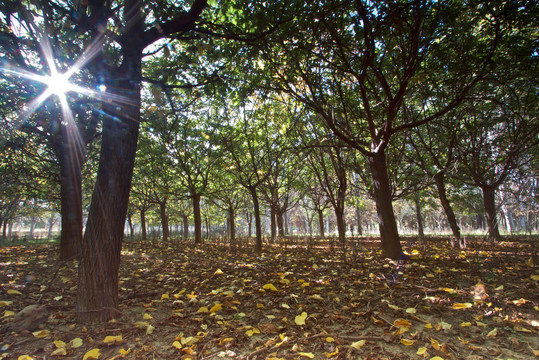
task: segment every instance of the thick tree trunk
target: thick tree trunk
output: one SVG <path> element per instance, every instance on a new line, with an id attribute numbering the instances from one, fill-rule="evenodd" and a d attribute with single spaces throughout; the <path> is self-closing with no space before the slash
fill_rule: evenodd
<path id="1" fill-rule="evenodd" d="M 324 222 L 323 211 L 320 209 L 317 210 L 319 226 L 320 237 L 323 238 L 325 237 L 324 226 Z"/>
<path id="2" fill-rule="evenodd" d="M 192 196 L 193 202 L 193 209 L 195 233 L 195 244 L 202 244 L 202 227 L 201 212 L 200 205 L 201 195 L 196 193 Z"/>
<path id="3" fill-rule="evenodd" d="M 169 233 L 169 228 L 168 219 L 166 211 L 166 200 L 162 201 L 159 205 L 160 207 L 160 211 L 161 223 L 163 231 L 163 241 L 168 241 Z"/>
<path id="4" fill-rule="evenodd" d="M 483 194 L 483 202 L 486 216 L 487 220 L 487 227 L 490 240 L 501 241 L 501 236 L 499 230 L 496 211 L 495 198 L 495 186 L 483 186 L 481 187 Z"/>
<path id="5" fill-rule="evenodd" d="M 278 236 L 282 239 L 285 235 L 285 224 L 284 220 L 283 213 L 277 206 L 276 209 L 276 219 L 278 232 Z"/>
<path id="6" fill-rule="evenodd" d="M 98 172 L 89 212 L 87 224 L 81 248 L 81 259 L 79 267 L 79 275 L 76 310 L 79 323 L 99 321 L 105 322 L 120 315 L 118 308 L 118 281 L 121 250 L 138 137 L 140 120 L 140 86 L 142 49 L 138 49 L 135 38 L 132 45 L 124 44 L 122 64 L 114 78 L 118 80 L 106 84 L 108 89 L 114 89 L 115 95 L 125 100 L 120 103 L 104 103 L 104 110 L 107 115 L 103 121 L 102 142 Z M 135 21 L 131 26 L 134 33 L 142 23 Z"/>
<path id="7" fill-rule="evenodd" d="M 257 192 L 255 187 L 248 188 L 251 195 L 254 209 L 256 239 L 255 249 L 258 253 L 262 251 L 262 232 L 260 212 L 258 196 Z"/>
<path id="8" fill-rule="evenodd" d="M 439 198 L 447 218 L 450 227 L 454 236 L 459 244 L 461 240 L 460 228 L 458 225 L 456 218 L 450 203 L 447 197 L 444 181 L 444 176 L 443 172 L 439 172 L 434 176 L 435 182 L 437 189 Z"/>
<path id="9" fill-rule="evenodd" d="M 373 189 L 379 224 L 380 235 L 382 244 L 382 250 L 385 257 L 397 260 L 402 255 L 402 250 L 396 222 L 392 205 L 391 190 L 389 185 L 389 181 L 385 156 L 384 151 L 375 153 L 368 157 L 371 172 L 373 180 Z"/>

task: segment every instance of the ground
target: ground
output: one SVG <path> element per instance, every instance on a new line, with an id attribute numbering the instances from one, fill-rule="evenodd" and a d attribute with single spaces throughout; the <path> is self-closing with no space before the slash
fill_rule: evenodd
<path id="1" fill-rule="evenodd" d="M 321 246 L 309 248 L 292 243 L 280 247 L 267 245 L 262 255 L 255 253 L 247 246 L 233 254 L 220 245 L 207 245 L 196 248 L 186 243 L 124 242 L 121 265 L 120 317 L 116 321 L 83 326 L 76 323 L 75 307 L 77 271 L 75 262 L 60 264 L 57 260 L 57 247 L 52 245 L 4 247 L 0 249 L 0 305 L 3 315 L 0 336 L 0 359 L 122 359 L 468 359 L 529 359 L 539 357 L 538 276 L 535 249 L 537 239 L 511 239 L 495 245 L 480 239 L 469 241 L 467 250 L 452 249 L 445 240 L 431 239 L 426 247 L 417 245 L 406 248 L 410 258 L 397 263 L 382 258 L 376 242 L 361 242 L 349 253 L 345 262 L 337 250 Z M 39 303 L 47 307 L 40 309 L 36 329 L 14 329 L 14 315 L 26 306 Z"/>

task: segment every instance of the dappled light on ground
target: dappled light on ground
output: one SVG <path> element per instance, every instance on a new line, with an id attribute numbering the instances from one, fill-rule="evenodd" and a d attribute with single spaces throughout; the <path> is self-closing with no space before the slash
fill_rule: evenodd
<path id="1" fill-rule="evenodd" d="M 365 248 L 347 255 L 347 263 L 343 263 L 341 254 L 321 246 L 315 249 L 270 247 L 260 255 L 246 248 L 231 255 L 226 248 L 210 245 L 194 249 L 191 244 L 173 243 L 124 243 L 120 274 L 120 316 L 117 321 L 85 327 L 75 324 L 75 303 L 77 271 L 74 263 L 64 264 L 58 271 L 57 248 L 53 246 L 33 246 L 2 248 L 0 262 L 1 270 L 2 350 L 0 358 L 15 358 L 26 355 L 36 358 L 68 358 L 185 359 L 349 359 L 483 359 L 496 358 L 529 359 L 539 355 L 537 286 L 539 279 L 534 261 L 533 242 L 511 241 L 496 244 L 470 241 L 465 251 L 455 250 L 438 240 L 429 242 L 427 250 L 419 246 L 407 250 L 410 257 L 404 264 L 382 259 L 377 246 Z M 23 328 L 14 316 L 27 306 L 40 301 L 47 307 L 47 317 Z"/>

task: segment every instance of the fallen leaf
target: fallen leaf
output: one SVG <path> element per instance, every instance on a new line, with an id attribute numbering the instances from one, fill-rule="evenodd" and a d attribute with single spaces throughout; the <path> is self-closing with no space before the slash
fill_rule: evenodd
<path id="1" fill-rule="evenodd" d="M 266 283 L 263 287 L 264 290 L 278 291 L 276 287 L 273 284 L 269 283 L 267 285 Z"/>
<path id="2" fill-rule="evenodd" d="M 496 337 L 497 335 L 497 328 L 495 328 L 487 334 L 487 337 Z"/>
<path id="3" fill-rule="evenodd" d="M 533 332 L 532 331 L 521 326 L 517 325 L 515 325 L 514 328 L 514 330 L 521 332 L 529 333 Z"/>
<path id="4" fill-rule="evenodd" d="M 426 354 L 427 350 L 427 348 L 425 347 L 422 347 L 418 348 L 418 349 L 416 353 L 418 355 L 422 355 Z"/>
<path id="5" fill-rule="evenodd" d="M 93 348 L 95 349 L 90 350 L 84 354 L 83 360 L 93 359 L 97 359 L 99 358 L 101 354 L 98 348 Z"/>
<path id="6" fill-rule="evenodd" d="M 178 341 L 174 341 L 172 345 L 174 347 L 177 349 L 181 350 L 182 348 L 182 344 Z"/>
<path id="7" fill-rule="evenodd" d="M 352 343 L 350 346 L 356 349 L 360 349 L 365 345 L 366 341 L 367 340 L 359 340 L 359 341 Z"/>
<path id="8" fill-rule="evenodd" d="M 13 295 L 21 295 L 23 294 L 19 291 L 14 289 L 9 289 L 7 292 L 8 294 Z"/>
<path id="9" fill-rule="evenodd" d="M 103 341 L 103 343 L 108 344 L 121 344 L 123 341 L 121 333 L 120 335 L 114 336 L 106 336 Z"/>
<path id="10" fill-rule="evenodd" d="M 441 346 L 439 342 L 435 339 L 434 338 L 430 338 L 430 340 L 432 347 L 436 350 L 440 350 Z"/>
<path id="11" fill-rule="evenodd" d="M 20 356 L 16 359 L 19 360 L 33 360 L 34 358 L 28 355 L 23 355 L 21 356 Z"/>
<path id="12" fill-rule="evenodd" d="M 122 358 L 129 354 L 130 354 L 131 350 L 131 348 L 129 348 L 126 350 L 125 350 L 122 348 L 119 349 L 119 354 Z"/>
<path id="13" fill-rule="evenodd" d="M 336 340 L 332 337 L 326 337 L 326 342 L 331 343 L 332 343 Z"/>
<path id="14" fill-rule="evenodd" d="M 148 325 L 148 327 L 146 329 L 146 335 L 148 335 L 152 334 L 155 328 L 156 327 L 151 326 L 153 325 Z"/>
<path id="15" fill-rule="evenodd" d="M 165 293 L 161 295 L 161 300 L 169 299 L 169 293 Z"/>
<path id="16" fill-rule="evenodd" d="M 417 310 L 414 308 L 407 308 L 406 311 L 406 313 L 412 314 L 416 314 Z"/>
<path id="17" fill-rule="evenodd" d="M 299 352 L 299 355 L 305 357 L 312 359 L 316 356 L 313 353 Z"/>
<path id="18" fill-rule="evenodd" d="M 471 322 L 463 322 L 459 325 L 462 327 L 470 327 L 472 325 Z"/>
<path id="19" fill-rule="evenodd" d="M 62 348 L 58 348 L 51 352 L 51 355 L 54 356 L 66 356 L 67 354 L 67 349 L 64 347 L 60 347 Z"/>
<path id="20" fill-rule="evenodd" d="M 4 307 L 12 305 L 13 301 L 0 301 L 0 307 Z"/>
<path id="21" fill-rule="evenodd" d="M 146 313 L 143 315 L 143 319 L 150 320 L 148 319 L 152 319 L 152 316 L 150 314 Z"/>
<path id="22" fill-rule="evenodd" d="M 34 337 L 38 338 L 42 338 L 46 337 L 50 335 L 50 331 L 46 330 L 39 330 L 41 331 L 36 331 L 32 333 Z"/>
<path id="23" fill-rule="evenodd" d="M 465 309 L 470 308 L 474 305 L 470 303 L 454 303 L 452 306 L 452 308 L 457 310 L 460 309 Z"/>
<path id="24" fill-rule="evenodd" d="M 296 316 L 295 319 L 295 321 L 296 325 L 300 326 L 305 325 L 305 321 L 307 317 L 308 316 L 306 312 L 302 312 L 301 314 Z"/>
<path id="25" fill-rule="evenodd" d="M 406 339 L 404 338 L 399 340 L 401 341 L 400 342 L 405 345 L 408 346 L 410 346 L 416 343 L 417 340 Z"/>
<path id="26" fill-rule="evenodd" d="M 340 348 L 337 347 L 334 352 L 330 353 L 326 352 L 324 352 L 324 355 L 327 357 L 325 358 L 330 358 L 334 356 L 338 355 L 339 351 L 338 349 Z"/>
<path id="27" fill-rule="evenodd" d="M 67 346 L 65 342 L 60 340 L 57 340 L 53 342 L 56 348 L 66 348 L 66 346 Z"/>
<path id="28" fill-rule="evenodd" d="M 71 340 L 68 345 L 72 348 L 77 348 L 81 346 L 82 346 L 83 342 L 84 341 L 80 338 L 75 338 Z"/>
<path id="29" fill-rule="evenodd" d="M 214 273 L 214 275 L 222 275 L 223 273 L 223 271 L 221 269 L 217 269 Z"/>
<path id="30" fill-rule="evenodd" d="M 209 309 L 209 313 L 214 313 L 222 309 L 222 304 L 218 303 L 216 303 L 213 307 Z"/>

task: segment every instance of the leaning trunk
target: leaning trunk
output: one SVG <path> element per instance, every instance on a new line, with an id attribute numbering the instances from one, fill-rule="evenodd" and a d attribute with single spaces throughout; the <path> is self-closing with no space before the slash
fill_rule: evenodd
<path id="1" fill-rule="evenodd" d="M 79 274 L 76 311 L 79 323 L 88 323 L 96 321 L 106 322 L 122 314 L 118 309 L 118 281 L 121 250 L 138 137 L 140 120 L 140 87 L 142 50 L 134 43 L 124 44 L 123 60 L 115 79 L 105 85 L 116 93 L 111 98 L 119 97 L 125 100 L 120 103 L 104 103 L 104 110 L 107 115 L 103 121 L 102 139 L 99 166 L 86 228 L 81 248 L 81 259 L 79 267 Z M 140 21 L 135 21 L 131 24 L 133 33 L 142 25 Z M 134 36 L 132 42 L 137 41 Z"/>
<path id="2" fill-rule="evenodd" d="M 382 150 L 381 152 L 375 153 L 368 157 L 371 172 L 373 180 L 373 188 L 374 198 L 376 206 L 379 224 L 379 228 L 382 246 L 383 256 L 396 260 L 401 256 L 402 250 L 396 222 L 392 205 L 391 190 L 389 185 L 389 181 L 385 156 L 385 154 Z"/>
<path id="3" fill-rule="evenodd" d="M 444 176 L 443 172 L 439 172 L 434 176 L 435 182 L 437 189 L 439 198 L 447 218 L 449 224 L 453 234 L 459 244 L 461 238 L 460 229 L 456 220 L 456 218 L 450 203 L 447 197 L 444 181 Z"/>
<path id="4" fill-rule="evenodd" d="M 490 240 L 501 241 L 498 224 L 496 212 L 495 197 L 495 186 L 484 186 L 481 187 L 483 194 L 483 200 L 487 221 L 487 227 Z"/>
<path id="5" fill-rule="evenodd" d="M 195 244 L 201 244 L 202 242 L 202 223 L 201 216 L 200 203 L 201 195 L 199 194 L 194 194 L 193 197 L 193 209 L 195 233 Z"/>

